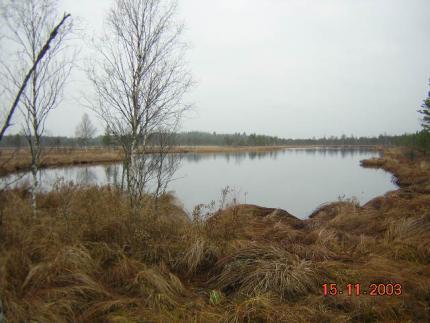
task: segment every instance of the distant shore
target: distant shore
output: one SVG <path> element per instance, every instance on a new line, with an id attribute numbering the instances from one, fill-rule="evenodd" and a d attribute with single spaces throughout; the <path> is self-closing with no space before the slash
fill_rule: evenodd
<path id="1" fill-rule="evenodd" d="M 98 164 L 118 162 L 124 158 L 120 147 L 88 147 L 87 149 L 71 147 L 47 147 L 41 157 L 41 168 L 67 166 L 87 164 Z M 382 150 L 382 146 L 370 145 L 288 145 L 284 146 L 178 146 L 174 147 L 169 151 L 173 153 L 236 153 L 249 152 L 262 153 L 294 148 L 313 149 L 318 148 L 341 149 L 363 149 Z M 31 157 L 27 148 L 23 148 L 17 149 L 15 148 L 0 148 L 0 176 L 4 176 L 13 173 L 30 169 Z M 149 153 L 156 153 L 159 151 L 155 146 Z"/>

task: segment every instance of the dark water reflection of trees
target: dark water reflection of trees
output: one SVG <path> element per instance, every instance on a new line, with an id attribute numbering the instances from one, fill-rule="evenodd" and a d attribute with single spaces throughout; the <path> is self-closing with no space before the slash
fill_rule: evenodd
<path id="1" fill-rule="evenodd" d="M 87 167 L 82 167 L 84 168 L 79 169 L 77 173 L 76 180 L 76 182 L 85 185 L 92 185 L 97 183 L 98 182 L 98 178 L 96 174 L 91 168 Z"/>
<path id="2" fill-rule="evenodd" d="M 239 164 L 247 159 L 253 160 L 258 159 L 258 160 L 268 158 L 275 160 L 281 155 L 283 155 L 289 152 L 293 152 L 296 154 L 304 153 L 310 155 L 320 155 L 324 156 L 328 155 L 330 156 L 339 155 L 344 158 L 348 156 L 351 156 L 359 154 L 365 154 L 369 153 L 369 148 L 362 148 L 322 147 L 320 148 L 296 148 L 284 150 L 279 150 L 259 152 L 236 152 L 214 153 L 191 153 L 183 154 L 182 157 L 185 161 L 192 163 L 193 162 L 199 162 L 205 160 L 217 160 L 218 158 L 226 160 L 228 162 L 232 161 L 236 164 Z"/>

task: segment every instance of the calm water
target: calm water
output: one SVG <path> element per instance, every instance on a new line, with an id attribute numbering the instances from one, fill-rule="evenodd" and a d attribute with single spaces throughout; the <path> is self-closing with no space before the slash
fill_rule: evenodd
<path id="1" fill-rule="evenodd" d="M 222 189 L 229 186 L 232 191 L 229 195 L 231 201 L 234 197 L 241 203 L 250 203 L 270 207 L 281 208 L 300 218 L 306 218 L 318 205 L 343 198 L 357 198 L 362 204 L 374 197 L 397 188 L 391 181 L 392 175 L 381 170 L 361 168 L 359 162 L 363 159 L 378 156 L 377 152 L 357 150 L 320 149 L 295 149 L 266 153 L 227 153 L 205 154 L 183 154 L 181 165 L 169 187 L 188 211 L 192 211 L 195 205 L 202 203 L 209 204 L 213 199 L 218 205 Z M 41 171 L 42 188 L 50 189 L 59 176 L 78 183 L 99 184 L 115 183 L 115 177 L 121 179 L 121 164 L 47 169 Z M 29 179 L 24 177 L 19 183 L 23 183 Z"/>

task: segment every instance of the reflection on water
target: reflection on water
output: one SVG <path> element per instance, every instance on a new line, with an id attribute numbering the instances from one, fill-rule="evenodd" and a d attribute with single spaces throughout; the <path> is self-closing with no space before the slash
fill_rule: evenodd
<path id="1" fill-rule="evenodd" d="M 233 161 L 238 164 L 247 159 L 271 159 L 275 160 L 279 157 L 277 156 L 285 154 L 285 150 L 277 150 L 273 151 L 249 152 L 232 152 L 214 153 L 196 154 L 194 153 L 182 154 L 182 158 L 188 162 L 199 162 L 203 160 L 214 159 L 212 160 L 224 159 L 228 162 Z M 339 156 L 343 158 L 354 155 L 379 155 L 378 151 L 369 150 L 369 148 L 355 148 L 319 147 L 317 148 L 289 148 L 288 151 L 295 154 L 322 155 Z"/>
<path id="2" fill-rule="evenodd" d="M 239 164 L 243 161 L 247 159 L 253 160 L 257 158 L 258 159 L 268 158 L 273 159 L 277 158 L 278 154 L 282 154 L 281 149 L 280 151 L 260 152 L 234 152 L 214 153 L 196 154 L 194 153 L 182 154 L 182 159 L 190 163 L 195 162 L 199 162 L 203 160 L 207 160 L 211 159 L 214 160 L 221 159 L 225 159 L 227 162 L 234 161 L 234 163 Z"/>
<path id="3" fill-rule="evenodd" d="M 96 184 L 97 182 L 97 176 L 94 171 L 89 168 L 90 167 L 86 167 L 82 169 L 79 169 L 77 173 L 76 181 L 85 185 L 89 185 Z"/>
<path id="4" fill-rule="evenodd" d="M 104 167 L 106 182 L 115 186 L 120 186 L 122 173 L 122 167 L 121 167 L 117 164 L 113 164 L 109 165 L 105 165 Z"/>
<path id="5" fill-rule="evenodd" d="M 341 196 L 348 198 L 355 197 L 362 203 L 397 187 L 391 181 L 391 175 L 381 170 L 360 168 L 359 160 L 379 155 L 378 152 L 364 149 L 311 148 L 298 148 L 267 152 L 239 152 L 196 154 L 181 154 L 182 164 L 168 188 L 174 192 L 187 210 L 191 211 L 195 205 L 202 203 L 208 204 L 213 200 L 218 201 L 222 189 L 228 186 L 233 190 L 231 197 L 242 203 L 246 202 L 263 206 L 282 208 L 299 217 L 305 218 L 320 204 L 336 200 Z M 40 171 L 41 187 L 47 191 L 61 177 L 68 181 L 89 185 L 98 184 L 103 185 L 107 184 L 121 186 L 122 178 L 122 164 L 116 164 L 46 169 Z M 22 178 L 18 183 L 30 182 L 28 174 Z M 9 176 L 9 181 L 17 177 Z"/>

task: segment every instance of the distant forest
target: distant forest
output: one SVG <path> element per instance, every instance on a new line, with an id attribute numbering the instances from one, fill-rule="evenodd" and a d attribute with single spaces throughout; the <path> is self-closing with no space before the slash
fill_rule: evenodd
<path id="1" fill-rule="evenodd" d="M 380 135 L 377 137 L 358 137 L 342 135 L 341 137 L 332 136 L 319 138 L 297 139 L 288 139 L 263 135 L 241 133 L 229 134 L 222 134 L 194 131 L 190 132 L 183 132 L 175 134 L 175 145 L 201 146 L 206 145 L 229 146 L 262 146 L 285 145 L 356 145 L 413 146 L 425 148 L 430 146 L 430 139 L 428 134 L 424 132 L 418 132 L 414 134 L 407 134 L 394 136 L 384 135 Z M 79 139 L 74 137 L 44 136 L 41 141 L 43 146 L 56 147 L 77 147 L 81 146 Z M 0 147 L 26 147 L 27 143 L 25 137 L 21 135 L 10 135 L 4 137 L 0 143 Z M 89 139 L 87 146 L 91 147 L 98 146 L 112 146 L 116 145 L 113 137 L 107 134 Z"/>

